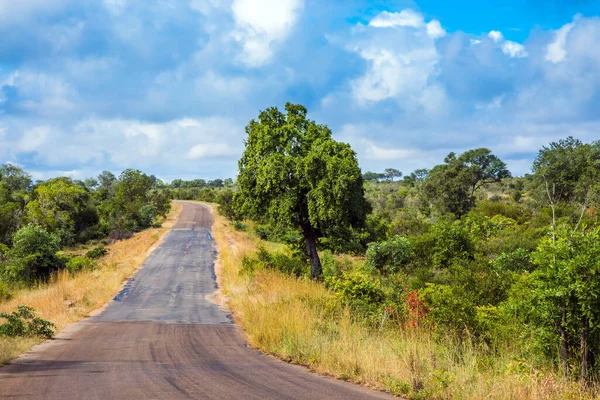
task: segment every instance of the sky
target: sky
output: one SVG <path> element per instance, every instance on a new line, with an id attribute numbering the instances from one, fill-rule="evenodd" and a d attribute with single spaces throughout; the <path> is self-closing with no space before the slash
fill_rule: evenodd
<path id="1" fill-rule="evenodd" d="M 36 180 L 65 175 L 81 180 L 107 170 L 117 173 L 126 168 L 136 168 L 165 180 L 234 177 L 244 145 L 244 126 L 270 105 L 282 108 L 287 101 L 307 106 L 310 118 L 331 128 L 336 139 L 352 144 L 363 170 L 380 171 L 390 166 L 406 173 L 441 163 L 447 154 L 485 146 L 505 161 L 514 175 L 527 174 L 540 146 L 571 135 L 587 142 L 600 139 L 600 0 L 506 0 L 502 1 L 380 0 L 49 0 L 0 0 L 0 163 L 8 162 L 24 167 Z"/>

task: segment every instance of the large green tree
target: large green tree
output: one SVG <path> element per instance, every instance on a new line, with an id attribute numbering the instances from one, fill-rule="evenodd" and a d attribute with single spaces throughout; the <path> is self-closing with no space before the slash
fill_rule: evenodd
<path id="1" fill-rule="evenodd" d="M 427 201 L 431 203 L 441 213 L 451 213 L 459 217 L 467 213 L 475 205 L 475 192 L 480 188 L 486 185 L 511 176 L 504 163 L 488 149 L 480 148 L 467 151 L 457 157 L 455 153 L 450 153 L 445 159 L 443 164 L 435 166 L 429 173 L 422 186 L 422 193 Z"/>
<path id="2" fill-rule="evenodd" d="M 31 177 L 19 167 L 7 163 L 0 166 L 0 244 L 9 244 L 12 240 L 12 235 L 20 228 L 24 214 L 23 210 L 28 196 L 28 190 L 31 185 Z"/>
<path id="3" fill-rule="evenodd" d="M 34 192 L 34 199 L 27 204 L 26 211 L 26 218 L 28 222 L 40 225 L 52 232 L 62 231 L 65 232 L 73 232 L 79 215 L 86 207 L 89 195 L 83 187 L 73 182 L 70 178 L 62 177 L 49 180 L 37 186 Z"/>
<path id="4" fill-rule="evenodd" d="M 239 162 L 238 191 L 235 195 L 234 206 L 238 215 L 265 221 L 281 228 L 301 229 L 311 265 L 311 277 L 316 280 L 321 274 L 322 270 L 317 248 L 318 238 L 323 237 L 338 237 L 346 235 L 355 228 L 364 224 L 369 207 L 364 197 L 363 180 L 355 153 L 348 144 L 335 141 L 329 128 L 306 118 L 307 110 L 304 106 L 286 103 L 285 114 L 273 107 L 261 112 L 257 120 L 250 121 L 246 128 L 246 148 Z"/>
<path id="5" fill-rule="evenodd" d="M 580 206 L 579 223 L 590 205 L 599 203 L 600 185 L 600 141 L 586 144 L 572 137 L 568 137 L 543 147 L 539 152 L 533 164 L 534 182 L 538 189 L 539 197 L 546 200 L 552 208 L 554 220 L 556 206 L 561 203 L 567 203 Z"/>

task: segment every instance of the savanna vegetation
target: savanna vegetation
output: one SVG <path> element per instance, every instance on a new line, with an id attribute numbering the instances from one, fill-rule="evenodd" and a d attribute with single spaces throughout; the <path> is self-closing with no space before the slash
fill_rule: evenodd
<path id="1" fill-rule="evenodd" d="M 391 167 L 382 173 L 360 172 L 355 153 L 345 144 L 334 141 L 328 128 L 307 119 L 305 107 L 288 104 L 284 114 L 275 108 L 267 109 L 247 126 L 246 150 L 239 162 L 240 171 L 231 203 L 225 202 L 219 210 L 231 220 L 216 225 L 222 246 L 223 280 L 231 305 L 255 347 L 322 372 L 379 387 L 413 398 L 593 398 L 599 393 L 597 382 L 600 366 L 600 222 L 597 214 L 600 198 L 600 142 L 584 143 L 570 137 L 541 148 L 528 175 L 513 178 L 503 161 L 485 147 L 450 155 L 430 170 L 417 170 L 405 176 Z"/>
<path id="2" fill-rule="evenodd" d="M 304 106 L 288 104 L 283 112 L 270 107 L 246 126 L 246 148 L 240 160 L 237 180 L 175 180 L 168 184 L 135 170 L 125 170 L 118 178 L 108 171 L 82 182 L 63 177 L 33 183 L 28 173 L 9 163 L 0 167 L 0 363 L 109 300 L 125 278 L 139 266 L 148 250 L 170 226 L 159 227 L 169 212 L 172 199 L 199 200 L 219 204 L 215 232 L 220 248 L 220 278 L 230 306 L 254 347 L 315 370 L 412 398 L 530 398 L 534 399 L 593 398 L 600 394 L 600 223 L 597 211 L 600 199 L 600 142 L 584 143 L 570 137 L 544 146 L 538 153 L 529 175 L 512 177 L 504 162 L 485 147 L 449 155 L 438 165 L 403 175 L 398 169 L 362 173 L 350 145 L 335 141 L 328 127 L 309 120 Z"/>
<path id="3" fill-rule="evenodd" d="M 62 328 L 65 323 L 64 314 L 74 307 L 79 307 L 86 312 L 108 301 L 107 288 L 114 291 L 132 269 L 122 268 L 112 265 L 105 271 L 109 250 L 114 242 L 131 237 L 134 233 L 150 227 L 158 228 L 169 213 L 171 201 L 167 193 L 158 187 L 160 183 L 156 178 L 135 170 L 124 170 L 118 178 L 106 170 L 95 179 L 77 181 L 63 177 L 33 183 L 30 176 L 18 166 L 6 164 L 0 167 L 0 363 L 15 355 L 16 351 L 43 337 L 51 337 L 56 327 Z M 74 282 L 84 284 L 76 290 L 83 295 L 78 305 L 63 291 L 62 299 L 51 295 L 59 285 L 64 289 Z M 116 285 L 113 276 L 121 278 Z M 89 288 L 84 282 L 95 285 Z M 81 318 L 81 313 L 72 313 Z M 41 317 L 35 312 L 42 311 Z"/>

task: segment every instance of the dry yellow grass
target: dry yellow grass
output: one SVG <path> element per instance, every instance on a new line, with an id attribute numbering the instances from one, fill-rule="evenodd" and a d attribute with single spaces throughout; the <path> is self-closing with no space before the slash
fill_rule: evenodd
<path id="1" fill-rule="evenodd" d="M 236 319 L 243 329 L 251 346 L 291 362 L 305 365 L 314 371 L 413 398 L 454 399 L 571 399 L 594 398 L 593 394 L 576 383 L 563 379 L 553 371 L 535 371 L 521 367 L 511 358 L 509 349 L 504 357 L 491 357 L 476 349 L 465 346 L 459 348 L 451 344 L 442 345 L 428 331 L 405 331 L 397 328 L 377 332 L 354 322 L 348 310 L 334 314 L 329 311 L 333 295 L 320 284 L 283 275 L 273 271 L 260 271 L 251 276 L 239 273 L 244 255 L 255 253 L 259 244 L 268 247 L 273 246 L 243 232 L 236 231 L 225 218 L 215 214 L 214 232 L 219 248 L 219 277 L 221 288 Z"/>
<path id="2" fill-rule="evenodd" d="M 132 275 L 141 265 L 151 250 L 164 235 L 171 229 L 182 207 L 173 203 L 171 211 L 160 228 L 151 228 L 135 234 L 132 238 L 117 242 L 106 247 L 110 250 L 108 255 L 99 260 L 99 268 L 93 271 L 79 273 L 72 276 L 65 270 L 52 277 L 51 281 L 47 284 L 42 284 L 35 288 L 21 290 L 15 293 L 11 300 L 0 304 L 0 312 L 12 312 L 21 304 L 34 307 L 43 318 L 51 321 L 56 325 L 59 331 L 69 324 L 76 322 L 84 318 L 92 311 L 106 304 L 120 289 L 126 279 Z M 12 359 L 41 341 L 37 339 L 13 338 L 0 337 L 0 365 Z"/>

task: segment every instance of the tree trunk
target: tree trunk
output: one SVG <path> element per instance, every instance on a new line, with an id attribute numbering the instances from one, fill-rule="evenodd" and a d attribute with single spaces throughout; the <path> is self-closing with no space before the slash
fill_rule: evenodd
<path id="1" fill-rule="evenodd" d="M 308 224 L 307 224 L 302 226 L 302 227 L 307 248 L 307 254 L 310 260 L 311 266 L 311 279 L 316 280 L 320 278 L 322 273 L 322 268 L 321 264 L 317 250 L 316 243 L 316 235 L 314 229 Z"/>
<path id="2" fill-rule="evenodd" d="M 563 374 L 567 374 L 568 349 L 567 333 L 565 328 L 566 324 L 566 309 L 563 305 L 562 310 L 562 314 L 561 323 L 559 324 L 560 336 L 560 347 L 561 347 L 560 351 L 561 367 Z"/>
<path id="3" fill-rule="evenodd" d="M 580 343 L 581 365 L 581 379 L 586 380 L 588 376 L 589 355 L 588 340 L 590 326 L 588 317 L 584 316 L 582 319 L 580 337 Z"/>

